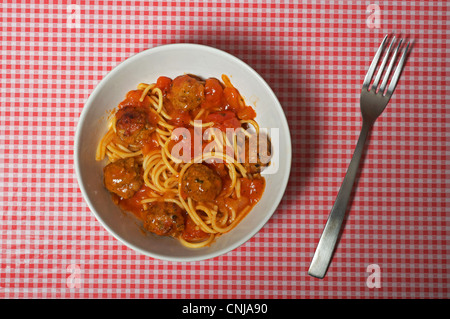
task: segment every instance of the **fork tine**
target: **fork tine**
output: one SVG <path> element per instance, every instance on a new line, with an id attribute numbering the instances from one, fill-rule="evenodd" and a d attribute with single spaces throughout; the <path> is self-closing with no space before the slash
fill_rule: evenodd
<path id="1" fill-rule="evenodd" d="M 371 88 L 371 90 L 376 90 L 380 81 L 384 69 L 390 54 L 392 46 L 395 41 L 395 36 L 394 36 L 386 52 L 381 65 L 379 69 L 375 79 Z"/>
<path id="2" fill-rule="evenodd" d="M 388 87 L 386 94 L 387 94 L 391 95 L 394 91 L 396 87 L 398 81 L 405 62 L 407 53 L 410 45 L 410 43 L 409 41 L 404 51 L 396 69 L 392 78 L 391 81 L 390 85 Z"/>
<path id="3" fill-rule="evenodd" d="M 400 39 L 397 47 L 393 54 L 389 65 L 384 77 L 381 85 L 380 86 L 380 92 L 383 93 L 387 84 L 389 77 L 395 62 L 400 47 L 403 40 L 401 39 Z"/>
<path id="4" fill-rule="evenodd" d="M 364 79 L 363 84 L 363 89 L 367 89 L 372 79 L 372 77 L 377 65 L 387 39 L 388 35 L 386 35 L 383 40 L 379 48 L 376 53 L 374 58 Z"/>

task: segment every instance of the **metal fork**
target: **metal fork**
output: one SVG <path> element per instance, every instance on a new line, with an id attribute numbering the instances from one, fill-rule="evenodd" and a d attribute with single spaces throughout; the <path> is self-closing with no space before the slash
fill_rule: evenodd
<path id="1" fill-rule="evenodd" d="M 332 208 L 307 273 L 313 277 L 324 278 L 332 258 L 347 208 L 348 203 L 353 186 L 368 133 L 376 120 L 383 111 L 388 103 L 395 89 L 405 62 L 410 43 L 409 41 L 402 55 L 388 86 L 389 77 L 397 58 L 401 50 L 402 38 L 398 42 L 380 86 L 380 81 L 382 77 L 384 69 L 390 56 L 391 49 L 395 44 L 395 38 L 394 36 L 385 54 L 372 85 L 370 85 L 379 61 L 388 40 L 388 35 L 386 35 L 383 40 L 371 64 L 363 82 L 360 100 L 360 107 L 363 121 L 360 135 L 353 155 L 346 174 L 334 204 Z"/>

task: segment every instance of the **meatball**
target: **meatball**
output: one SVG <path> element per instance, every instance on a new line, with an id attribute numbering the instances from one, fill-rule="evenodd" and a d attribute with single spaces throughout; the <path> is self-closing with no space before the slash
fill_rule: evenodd
<path id="1" fill-rule="evenodd" d="M 170 236 L 175 237 L 184 231 L 184 219 L 181 208 L 177 204 L 170 202 L 158 201 L 151 204 L 148 209 L 144 213 L 144 228 L 158 235 L 165 236 Z"/>
<path id="2" fill-rule="evenodd" d="M 154 130 L 155 132 L 155 127 L 150 120 L 149 111 L 141 107 L 125 106 L 116 113 L 116 133 L 121 140 L 136 149 L 140 149 L 150 137 Z"/>
<path id="3" fill-rule="evenodd" d="M 194 78 L 188 75 L 184 75 L 176 77 L 173 81 L 171 85 L 170 90 L 167 96 L 171 104 L 173 109 L 179 111 L 189 111 L 194 109 L 198 107 L 203 102 L 205 98 L 204 93 L 204 86 L 201 82 Z"/>
<path id="4" fill-rule="evenodd" d="M 182 189 L 186 195 L 196 201 L 213 201 L 218 195 L 222 189 L 222 181 L 218 174 L 213 170 L 205 165 L 201 164 L 192 164 L 186 171 L 183 176 L 181 183 Z"/>
<path id="5" fill-rule="evenodd" d="M 111 192 L 116 194 L 121 197 L 125 199 L 132 197 L 141 187 L 143 183 L 141 168 L 134 158 L 127 158 L 125 159 L 121 159 L 111 163 L 104 167 L 104 183 L 106 188 Z"/>

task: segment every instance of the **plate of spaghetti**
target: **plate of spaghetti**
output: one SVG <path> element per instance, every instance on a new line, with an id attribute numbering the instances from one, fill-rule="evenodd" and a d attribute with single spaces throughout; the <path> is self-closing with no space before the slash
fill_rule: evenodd
<path id="1" fill-rule="evenodd" d="M 216 257 L 237 248 L 256 234 L 272 216 L 282 198 L 289 176 L 291 161 L 291 149 L 289 129 L 281 106 L 267 83 L 248 65 L 228 53 L 206 46 L 190 44 L 173 44 L 147 50 L 127 59 L 109 73 L 94 90 L 82 111 L 75 138 L 75 167 L 81 191 L 92 213 L 114 237 L 138 252 L 159 259 L 175 261 L 194 261 Z"/>

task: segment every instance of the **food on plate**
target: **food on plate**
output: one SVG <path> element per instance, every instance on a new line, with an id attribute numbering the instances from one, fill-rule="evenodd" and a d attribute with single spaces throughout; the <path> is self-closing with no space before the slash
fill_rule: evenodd
<path id="1" fill-rule="evenodd" d="M 141 220 L 144 229 L 157 235 L 174 237 L 187 247 L 196 248 L 210 245 L 219 236 L 231 230 L 248 214 L 264 193 L 265 179 L 261 174 L 270 163 L 272 153 L 270 138 L 260 130 L 254 109 L 246 104 L 239 92 L 224 74 L 220 80 L 212 77 L 205 79 L 189 74 L 185 74 L 172 78 L 160 76 L 155 83 L 149 84 L 142 83 L 134 90 L 129 91 L 110 116 L 108 131 L 99 142 L 95 160 L 106 162 L 104 169 L 104 185 L 112 195 L 112 200 L 123 210 L 132 213 Z"/>

